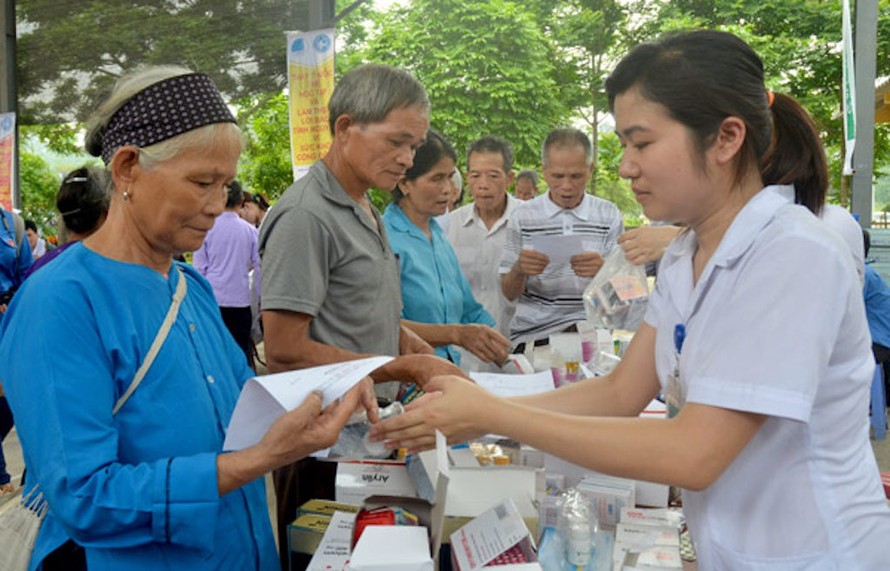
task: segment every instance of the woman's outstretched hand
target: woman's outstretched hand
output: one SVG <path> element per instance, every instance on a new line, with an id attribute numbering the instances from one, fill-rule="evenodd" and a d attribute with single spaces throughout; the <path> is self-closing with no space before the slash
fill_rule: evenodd
<path id="1" fill-rule="evenodd" d="M 492 409 L 500 399 L 464 378 L 450 375 L 434 377 L 424 388 L 426 394 L 406 407 L 406 413 L 381 421 L 371 428 L 371 439 L 381 441 L 391 448 L 408 448 L 410 453 L 433 448 L 435 444 L 435 430 L 442 432 L 447 438 L 449 443 L 460 443 L 480 436 L 490 431 L 486 422 Z"/>

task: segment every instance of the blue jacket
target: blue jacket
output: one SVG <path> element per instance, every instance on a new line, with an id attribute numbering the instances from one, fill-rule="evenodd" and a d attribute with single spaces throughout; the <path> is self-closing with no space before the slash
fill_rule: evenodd
<path id="1" fill-rule="evenodd" d="M 69 538 L 85 547 L 89 571 L 118 570 L 270 570 L 279 568 L 261 479 L 220 497 L 218 491 L 216 463 L 241 386 L 254 374 L 222 322 L 210 285 L 192 267 L 180 265 L 188 290 L 177 319 L 142 384 L 114 417 L 113 405 L 130 384 L 166 314 L 180 273 L 170 270 L 168 278 L 144 266 L 120 262 L 103 257 L 79 243 L 23 283 L 0 326 L 0 375 L 17 423 L 30 482 L 37 484 L 48 500 L 49 511 L 39 533 L 30 568 L 37 569 L 41 560 Z"/>

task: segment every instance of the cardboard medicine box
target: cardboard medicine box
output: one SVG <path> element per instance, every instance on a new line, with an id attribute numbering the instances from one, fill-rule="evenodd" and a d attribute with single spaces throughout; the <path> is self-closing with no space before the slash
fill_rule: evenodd
<path id="1" fill-rule="evenodd" d="M 395 553 L 392 544 L 370 545 L 373 539 L 381 532 L 375 531 L 366 539 L 366 533 L 376 527 L 400 527 L 398 526 L 370 526 L 365 529 L 355 548 L 349 567 L 352 571 L 366 571 L 374 569 L 394 569 L 398 559 L 398 569 L 426 569 L 426 564 L 422 553 L 432 554 L 434 568 L 438 569 L 438 554 L 441 545 L 445 502 L 449 484 L 449 465 L 447 457 L 447 444 L 443 434 L 436 432 L 437 447 L 433 453 L 433 473 L 428 473 L 410 469 L 410 461 L 407 469 L 417 495 L 371 495 L 362 502 L 361 509 L 372 509 L 382 507 L 400 507 L 417 516 L 421 527 L 399 526 L 408 529 L 423 529 L 427 547 L 426 551 L 419 549 L 417 545 L 399 545 L 399 553 Z M 402 534 L 403 539 L 411 539 L 416 542 L 418 536 L 417 532 L 403 532 L 396 531 L 381 533 Z M 416 560 L 405 560 L 403 550 L 407 550 L 417 555 Z M 387 568 L 386 563 L 388 557 L 392 558 L 392 564 Z M 362 550 L 358 550 L 359 545 L 363 545 Z"/>
<path id="2" fill-rule="evenodd" d="M 360 507 L 354 505 L 338 503 L 327 500 L 315 499 L 306 502 L 297 509 L 295 520 L 287 528 L 287 538 L 289 551 L 312 555 L 316 550 L 327 529 L 334 511 L 341 511 L 347 513 L 356 513 Z"/>
<path id="3" fill-rule="evenodd" d="M 288 546 L 290 551 L 299 553 L 310 554 L 314 554 L 331 520 L 330 516 L 308 513 L 299 516 L 288 527 Z"/>
<path id="4" fill-rule="evenodd" d="M 527 527 L 513 502 L 508 498 L 497 503 L 488 510 L 450 535 L 452 559 L 452 568 L 456 571 L 475 571 L 484 567 L 489 567 L 491 563 L 497 562 L 495 569 L 508 569 L 515 566 L 529 566 L 539 569 L 534 544 Z M 510 562 L 502 566 L 501 561 Z"/>

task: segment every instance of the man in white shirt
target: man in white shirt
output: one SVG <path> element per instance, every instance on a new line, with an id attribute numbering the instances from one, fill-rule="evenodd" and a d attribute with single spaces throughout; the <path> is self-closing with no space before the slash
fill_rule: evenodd
<path id="1" fill-rule="evenodd" d="M 33 259 L 35 260 L 43 256 L 47 252 L 46 242 L 40 235 L 35 222 L 29 219 L 25 221 L 25 232 L 33 254 Z"/>
<path id="2" fill-rule="evenodd" d="M 591 142 L 584 133 L 574 128 L 558 128 L 549 134 L 543 146 L 542 169 L 548 192 L 522 204 L 512 215 L 508 225 L 506 244 L 499 268 L 503 293 L 507 299 L 518 301 L 510 330 L 510 337 L 518 352 L 524 349 L 525 342 L 543 341 L 552 333 L 568 330 L 586 317 L 582 300 L 583 291 L 599 270 L 623 229 L 622 214 L 612 202 L 585 193 L 593 166 L 593 154 Z M 574 236 L 566 242 L 578 242 L 581 251 L 568 261 L 551 263 L 548 255 L 534 249 L 533 242 L 542 237 L 552 238 L 561 236 Z"/>
<path id="3" fill-rule="evenodd" d="M 530 200 L 538 195 L 538 173 L 531 169 L 525 169 L 520 171 L 516 177 L 516 181 L 514 189 L 514 195 L 517 199 L 525 201 Z"/>
<path id="4" fill-rule="evenodd" d="M 498 267 L 505 243 L 507 222 L 512 212 L 520 202 L 506 192 L 512 181 L 513 150 L 509 142 L 497 136 L 485 136 L 471 144 L 468 152 L 467 180 L 474 202 L 457 209 L 448 215 L 447 224 L 443 225 L 446 235 L 454 248 L 463 271 L 476 298 L 496 320 L 498 330 L 508 336 L 514 305 L 505 299 L 501 291 Z"/>

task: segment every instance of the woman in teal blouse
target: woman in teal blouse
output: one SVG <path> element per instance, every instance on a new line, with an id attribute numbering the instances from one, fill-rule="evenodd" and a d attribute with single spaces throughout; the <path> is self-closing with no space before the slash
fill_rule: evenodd
<path id="1" fill-rule="evenodd" d="M 425 143 L 417 149 L 413 164 L 393 193 L 393 203 L 388 206 L 383 217 L 393 250 L 399 258 L 403 306 L 402 318 L 411 322 L 409 326 L 436 347 L 436 354 L 460 365 L 460 353 L 452 345 L 467 349 L 485 362 L 501 365 L 508 355 L 509 341 L 493 328 L 495 321 L 475 298 L 459 265 L 455 252 L 433 217 L 444 214 L 451 194 L 450 178 L 455 170 L 456 152 L 440 133 L 430 129 Z"/>

